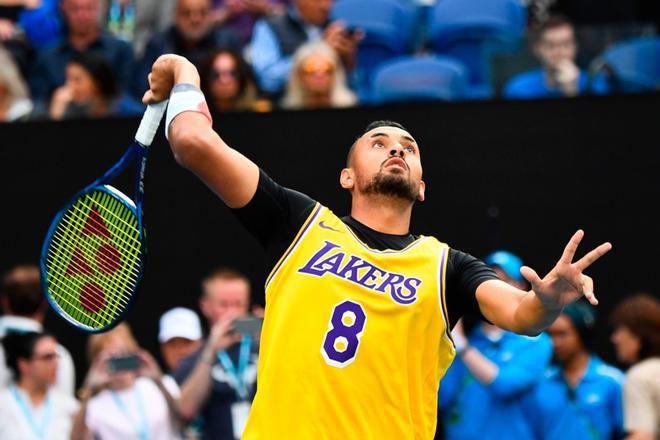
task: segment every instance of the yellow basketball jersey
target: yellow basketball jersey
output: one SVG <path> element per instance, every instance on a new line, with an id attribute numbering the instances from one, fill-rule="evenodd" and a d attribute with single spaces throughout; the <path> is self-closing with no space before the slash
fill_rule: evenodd
<path id="1" fill-rule="evenodd" d="M 432 237 L 420 237 L 403 250 L 373 250 L 364 245 L 345 224 L 327 208 L 317 204 L 296 237 L 266 280 L 266 312 L 261 338 L 256 394 L 243 439 L 379 439 L 432 439 L 436 425 L 438 384 L 456 354 L 447 329 L 444 295 L 446 264 L 449 248 Z"/>

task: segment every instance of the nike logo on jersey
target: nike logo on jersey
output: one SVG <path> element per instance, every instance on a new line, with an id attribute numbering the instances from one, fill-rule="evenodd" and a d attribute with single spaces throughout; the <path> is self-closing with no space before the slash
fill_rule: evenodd
<path id="1" fill-rule="evenodd" d="M 330 230 L 336 232 L 341 232 L 340 230 L 332 228 L 332 227 L 326 225 L 324 221 L 323 220 L 319 222 L 319 226 L 324 229 Z"/>
<path id="2" fill-rule="evenodd" d="M 413 277 L 407 277 L 401 274 L 388 272 L 357 256 L 342 251 L 341 246 L 325 240 L 324 244 L 298 272 L 319 277 L 329 274 L 353 283 L 377 293 L 384 294 L 388 293 L 395 302 L 402 305 L 408 305 L 415 302 L 418 288 L 422 283 L 421 279 Z"/>

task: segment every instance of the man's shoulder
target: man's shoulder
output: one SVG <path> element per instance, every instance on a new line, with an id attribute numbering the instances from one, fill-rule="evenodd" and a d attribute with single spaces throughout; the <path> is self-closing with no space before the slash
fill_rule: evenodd
<path id="1" fill-rule="evenodd" d="M 198 360 L 203 350 L 203 346 L 197 350 L 192 353 L 180 361 L 180 362 L 173 372 L 172 376 L 179 385 L 188 377 Z"/>
<path id="2" fill-rule="evenodd" d="M 543 71 L 540 69 L 535 69 L 521 73 L 513 77 L 505 86 L 504 95 L 509 97 L 524 96 L 537 93 L 546 89 L 544 84 Z"/>
<path id="3" fill-rule="evenodd" d="M 642 361 L 631 367 L 627 372 L 626 376 L 627 380 L 646 380 L 654 377 L 656 378 L 660 376 L 660 357 L 654 357 Z"/>

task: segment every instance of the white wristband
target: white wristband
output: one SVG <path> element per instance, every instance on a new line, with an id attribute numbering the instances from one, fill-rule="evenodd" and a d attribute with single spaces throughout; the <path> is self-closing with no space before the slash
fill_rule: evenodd
<path id="1" fill-rule="evenodd" d="M 169 128 L 171 123 L 176 116 L 183 112 L 189 111 L 201 113 L 212 123 L 212 119 L 203 94 L 195 85 L 187 83 L 181 83 L 174 86 L 171 92 L 166 116 L 165 131 L 165 136 L 169 141 Z"/>

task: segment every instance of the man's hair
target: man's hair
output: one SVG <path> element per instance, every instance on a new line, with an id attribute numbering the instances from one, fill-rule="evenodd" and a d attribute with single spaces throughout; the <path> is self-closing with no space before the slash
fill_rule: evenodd
<path id="1" fill-rule="evenodd" d="M 611 321 L 614 326 L 624 326 L 641 340 L 641 346 L 638 356 L 640 360 L 655 356 L 660 356 L 660 301 L 649 294 L 639 293 L 624 300 L 613 310 L 611 317 Z"/>
<path id="2" fill-rule="evenodd" d="M 251 286 L 250 280 L 243 274 L 237 270 L 232 268 L 226 267 L 219 267 L 210 272 L 207 276 L 203 278 L 201 283 L 203 295 L 206 295 L 206 287 L 211 281 L 218 280 L 225 280 L 229 281 L 234 280 L 240 280 L 244 281 L 247 285 L 248 289 L 248 296 L 250 296 Z"/>
<path id="3" fill-rule="evenodd" d="M 10 332 L 2 338 L 2 345 L 4 350 L 6 365 L 13 374 L 14 380 L 17 382 L 20 378 L 20 372 L 18 368 L 18 363 L 19 359 L 23 359 L 28 360 L 32 358 L 36 344 L 42 337 L 51 337 L 48 333 L 26 332 L 22 333 L 16 332 Z"/>
<path id="4" fill-rule="evenodd" d="M 537 25 L 532 29 L 531 35 L 533 43 L 538 43 L 546 32 L 553 29 L 565 26 L 570 26 L 573 30 L 574 28 L 573 22 L 568 18 L 562 15 L 559 14 L 555 15 L 551 15 L 548 19 Z"/>
<path id="5" fill-rule="evenodd" d="M 368 132 L 376 128 L 383 127 L 395 127 L 403 130 L 408 131 L 403 125 L 397 122 L 389 120 L 377 120 L 368 124 L 364 131 L 357 137 L 351 146 L 347 155 L 346 166 L 349 167 L 350 165 L 352 155 L 356 144 L 360 137 L 361 137 Z"/>
<path id="6" fill-rule="evenodd" d="M 45 301 L 41 290 L 39 269 L 33 265 L 21 265 L 13 268 L 3 276 L 0 294 L 5 295 L 11 313 L 20 316 L 31 316 L 40 311 L 45 306 Z"/>

